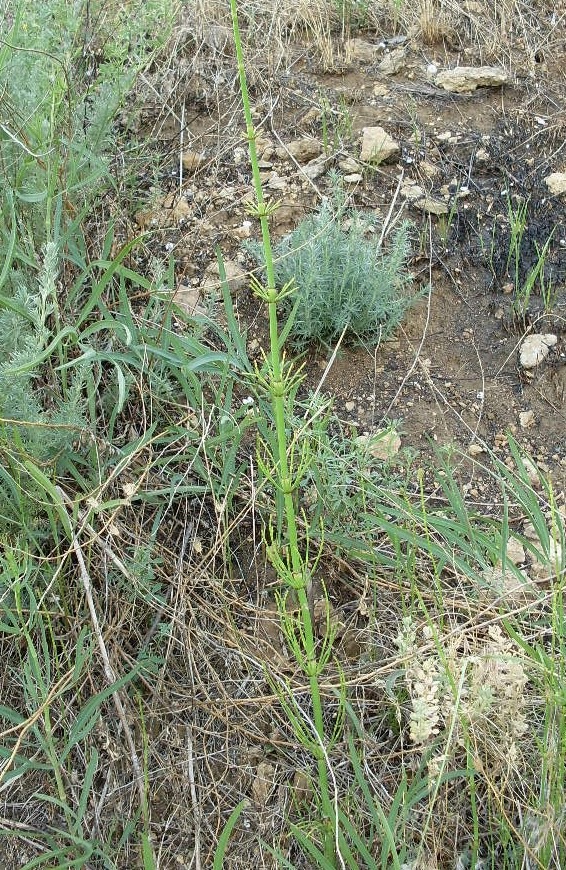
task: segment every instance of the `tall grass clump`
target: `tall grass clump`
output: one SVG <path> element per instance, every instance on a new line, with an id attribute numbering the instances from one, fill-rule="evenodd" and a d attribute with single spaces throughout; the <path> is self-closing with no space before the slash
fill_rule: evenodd
<path id="1" fill-rule="evenodd" d="M 303 221 L 273 248 L 275 285 L 282 288 L 292 282 L 297 287 L 294 296 L 283 300 L 282 310 L 292 314 L 289 339 L 298 350 L 312 342 L 332 344 L 345 333 L 345 339 L 356 342 L 378 343 L 389 336 L 401 321 L 414 297 L 410 290 L 410 276 L 406 268 L 410 248 L 408 223 L 402 224 L 392 236 L 386 250 L 373 235 L 375 228 L 368 216 L 347 207 L 345 197 L 335 177 L 333 195 L 325 199 L 315 213 Z M 260 246 L 252 244 L 247 247 L 261 265 L 266 265 Z"/>

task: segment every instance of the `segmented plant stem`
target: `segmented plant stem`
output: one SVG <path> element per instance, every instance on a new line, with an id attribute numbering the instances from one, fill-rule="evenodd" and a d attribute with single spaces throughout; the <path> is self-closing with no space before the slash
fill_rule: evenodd
<path id="1" fill-rule="evenodd" d="M 274 416 L 278 456 L 274 457 L 278 485 L 283 495 L 286 527 L 293 584 L 298 599 L 305 658 L 302 664 L 308 677 L 313 711 L 313 717 L 320 744 L 324 745 L 324 729 L 322 701 L 318 679 L 319 673 L 315 639 L 307 592 L 308 580 L 308 566 L 299 549 L 297 519 L 293 495 L 297 482 L 293 478 L 293 470 L 290 466 L 285 419 L 287 385 L 285 379 L 277 317 L 277 307 L 280 295 L 276 287 L 274 264 L 269 225 L 270 208 L 265 201 L 258 162 L 255 130 L 253 125 L 241 38 L 238 23 L 237 0 L 231 0 L 231 9 L 239 78 L 256 202 L 253 211 L 260 224 L 265 265 L 266 283 L 264 297 L 268 305 L 270 344 L 269 388 Z M 318 774 L 324 812 L 329 822 L 334 815 L 329 794 L 327 767 L 323 752 L 317 749 Z"/>

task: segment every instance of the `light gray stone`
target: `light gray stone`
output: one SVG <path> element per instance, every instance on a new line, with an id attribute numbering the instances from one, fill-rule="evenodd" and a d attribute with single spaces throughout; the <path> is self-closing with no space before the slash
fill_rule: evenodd
<path id="1" fill-rule="evenodd" d="M 360 158 L 363 162 L 371 163 L 377 165 L 390 159 L 400 152 L 400 145 L 387 132 L 384 128 L 380 126 L 363 128 L 363 134 Z"/>
<path id="2" fill-rule="evenodd" d="M 310 180 L 314 180 L 322 175 L 326 170 L 329 163 L 326 157 L 324 155 L 309 161 L 303 168 L 303 172 Z"/>
<path id="3" fill-rule="evenodd" d="M 538 334 L 532 334 L 527 336 L 521 345 L 520 350 L 520 363 L 523 369 L 530 369 L 535 367 L 543 361 L 548 355 L 551 349 L 557 342 L 557 336 L 552 334 Z"/>
<path id="4" fill-rule="evenodd" d="M 545 182 L 549 191 L 553 195 L 560 195 L 566 193 L 566 172 L 555 172 L 545 178 Z"/>
<path id="5" fill-rule="evenodd" d="M 522 565 L 525 561 L 525 549 L 518 539 L 514 537 L 510 537 L 507 542 L 506 547 L 506 558 L 515 565 Z"/>
<path id="6" fill-rule="evenodd" d="M 414 202 L 414 206 L 418 209 L 426 213 L 438 216 L 448 214 L 449 210 L 448 205 L 444 202 L 435 199 L 429 196 L 426 196 Z"/>
<path id="7" fill-rule="evenodd" d="M 458 93 L 471 93 L 479 87 L 498 87 L 508 82 L 509 78 L 504 68 L 487 66 L 477 67 L 462 66 L 438 72 L 434 80 L 436 85 L 448 91 Z"/>
<path id="8" fill-rule="evenodd" d="M 399 73 L 403 66 L 406 56 L 406 50 L 403 48 L 397 48 L 386 55 L 378 66 L 378 70 L 384 75 L 393 75 Z"/>
<path id="9" fill-rule="evenodd" d="M 277 148 L 277 155 L 283 159 L 291 157 L 295 159 L 298 163 L 306 163 L 320 156 L 323 151 L 323 147 L 322 143 L 315 139 L 305 137 L 297 140 L 293 140 L 286 144 L 284 148 Z"/>
<path id="10" fill-rule="evenodd" d="M 393 458 L 399 452 L 401 445 L 401 439 L 396 430 L 392 428 L 388 429 L 379 430 L 372 434 L 365 434 L 358 436 L 356 440 L 359 445 L 367 449 L 369 455 L 375 459 L 386 461 Z"/>
<path id="11" fill-rule="evenodd" d="M 207 161 L 204 155 L 191 150 L 185 150 L 182 155 L 182 164 L 184 169 L 187 174 L 193 174 Z"/>
<path id="12" fill-rule="evenodd" d="M 248 286 L 248 278 L 247 274 L 238 263 L 233 260 L 225 259 L 224 266 L 229 289 L 232 294 Z M 214 288 L 218 289 L 220 286 L 220 281 L 218 264 L 215 259 L 208 266 L 205 271 L 205 279 L 203 285 L 203 291 L 210 291 Z"/>
<path id="13" fill-rule="evenodd" d="M 382 46 L 376 45 L 360 38 L 352 38 L 345 42 L 345 51 L 347 61 L 353 60 L 357 60 L 363 63 L 374 63 L 382 50 Z"/>
<path id="14" fill-rule="evenodd" d="M 347 157 L 337 163 L 340 169 L 347 173 L 354 173 L 359 171 L 361 167 L 359 163 L 353 157 Z"/>
<path id="15" fill-rule="evenodd" d="M 401 187 L 401 196 L 411 201 L 415 201 L 421 199 L 425 195 L 422 187 L 412 181 L 408 181 Z"/>
<path id="16" fill-rule="evenodd" d="M 197 316 L 206 314 L 206 309 L 202 303 L 202 297 L 201 288 L 197 287 L 193 287 L 186 285 L 180 285 L 174 296 L 174 301 L 190 315 Z"/>

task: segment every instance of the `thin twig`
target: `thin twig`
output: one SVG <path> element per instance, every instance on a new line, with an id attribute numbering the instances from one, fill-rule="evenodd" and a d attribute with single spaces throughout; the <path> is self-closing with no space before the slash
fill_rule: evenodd
<path id="1" fill-rule="evenodd" d="M 195 866 L 196 870 L 201 870 L 200 845 L 200 814 L 197 797 L 195 782 L 192 733 L 192 729 L 190 724 L 187 731 L 188 772 L 188 776 L 194 817 L 194 852 Z"/>

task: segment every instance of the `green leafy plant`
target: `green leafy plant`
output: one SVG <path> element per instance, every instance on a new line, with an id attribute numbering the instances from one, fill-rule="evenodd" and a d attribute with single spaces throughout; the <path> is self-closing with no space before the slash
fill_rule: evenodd
<path id="1" fill-rule="evenodd" d="M 252 365 L 219 257 L 225 317 L 188 317 L 174 304 L 174 264 L 152 258 L 151 238 L 125 240 L 106 215 L 127 211 L 108 170 L 118 145 L 126 168 L 137 144 L 125 149 L 112 119 L 139 67 L 153 52 L 159 19 L 168 20 L 168 0 L 123 6 L 102 0 L 82 7 L 54 0 L 42 5 L 22 0 L 16 15 L 0 0 L 7 24 L 0 45 L 0 175 L 0 649 L 4 662 L 0 711 L 0 788 L 3 800 L 0 863 L 24 868 L 121 867 L 168 865 L 183 853 L 192 865 L 247 866 L 269 853 L 277 866 L 391 870 L 431 866 L 555 868 L 565 866 L 566 654 L 564 591 L 566 539 L 563 502 L 541 470 L 533 486 L 533 467 L 513 440 L 482 469 L 499 495 L 492 508 L 464 498 L 449 450 L 416 469 L 401 452 L 390 463 L 376 458 L 385 429 L 363 437 L 336 419 L 321 394 L 306 395 L 300 369 L 282 351 L 296 319 L 301 291 L 290 272 L 280 285 L 268 228 L 275 204 L 263 199 L 236 17 L 235 25 L 256 196 L 250 212 L 260 221 L 265 280 L 252 285 L 268 311 L 271 344 L 266 358 Z M 374 245 L 367 217 L 349 211 L 338 189 L 317 229 L 357 235 L 371 246 L 378 265 L 395 250 Z M 554 291 L 542 272 L 532 286 L 550 307 Z M 256 643 L 251 624 L 266 628 L 268 619 L 278 640 Z M 250 784 L 250 764 L 258 747 L 268 763 Z M 274 786 L 261 807 L 254 784 Z M 390 276 L 405 292 L 409 285 L 401 267 Z M 164 814 L 168 798 L 181 805 L 182 816 Z M 359 341 L 346 316 L 335 328 Z M 513 563 L 509 544 L 522 546 L 525 558 Z M 518 213 L 515 245 L 526 246 Z M 260 573 L 265 554 L 275 569 Z M 269 802 L 279 815 L 270 825 Z"/>
<path id="2" fill-rule="evenodd" d="M 369 10 L 370 4 L 369 0 L 333 0 L 338 15 L 340 19 L 343 38 L 349 36 L 351 32 L 355 32 L 368 26 Z"/>
<path id="3" fill-rule="evenodd" d="M 344 195 L 336 183 L 333 198 L 324 200 L 316 213 L 300 223 L 294 231 L 274 247 L 274 279 L 278 287 L 286 287 L 292 280 L 297 288 L 292 298 L 287 294 L 282 298 L 283 310 L 291 314 L 289 338 L 295 347 L 302 349 L 310 342 L 333 343 L 344 333 L 351 341 L 379 343 L 398 326 L 414 297 L 409 290 L 409 276 L 405 268 L 409 252 L 409 225 L 404 223 L 393 235 L 388 250 L 384 252 L 377 241 L 366 234 L 373 229 L 370 220 L 359 212 L 347 209 Z M 247 247 L 261 264 L 266 265 L 260 248 L 252 244 Z"/>
<path id="4" fill-rule="evenodd" d="M 328 414 L 320 418 L 312 433 L 317 460 L 307 471 L 301 489 L 301 504 L 311 524 L 314 536 L 323 519 L 325 537 L 340 549 L 345 548 L 350 555 L 363 552 L 366 530 L 360 522 L 360 518 L 370 511 L 381 488 L 394 488 L 402 484 L 398 474 L 391 468 L 389 463 L 372 456 L 368 439 L 357 434 L 356 430 L 341 426 Z M 387 440 L 393 430 L 385 428 L 373 437 L 374 447 L 382 439 Z M 376 540 L 369 525 L 367 531 L 367 548 L 371 551 Z M 300 431 L 300 421 L 296 420 L 293 427 L 295 431 Z M 332 433 L 328 430 L 332 423 Z"/>
<path id="5" fill-rule="evenodd" d="M 279 495 L 282 505 L 282 513 L 277 529 L 267 528 L 265 532 L 268 556 L 279 578 L 278 607 L 282 630 L 291 653 L 308 681 L 313 716 L 306 719 L 290 685 L 273 683 L 285 711 L 300 741 L 316 761 L 321 807 L 321 837 L 325 859 L 334 867 L 339 837 L 336 814 L 330 791 L 327 748 L 339 734 L 341 717 L 337 717 L 331 736 L 327 734 L 320 681 L 332 655 L 333 633 L 328 620 L 325 635 L 321 643 L 317 641 L 308 595 L 310 580 L 319 558 L 310 552 L 308 539 L 301 547 L 296 503 L 296 492 L 313 459 L 308 438 L 297 444 L 289 440 L 287 422 L 301 377 L 300 373 L 284 360 L 277 316 L 279 305 L 294 294 L 293 276 L 277 289 L 269 220 L 277 207 L 265 200 L 262 186 L 238 20 L 237 1 L 230 0 L 240 86 L 256 202 L 249 204 L 249 213 L 259 221 L 262 239 L 262 253 L 265 266 L 265 285 L 254 279 L 252 286 L 257 297 L 268 306 L 270 352 L 261 371 L 256 372 L 254 381 L 257 392 L 271 401 L 275 437 L 262 441 L 260 463 L 263 474 Z M 297 602 L 297 612 L 289 609 L 289 602 Z"/>
<path id="6" fill-rule="evenodd" d="M 0 476 L 0 533 L 12 530 L 23 522 L 31 534 L 35 529 L 39 507 L 36 487 L 25 466 L 25 461 L 39 464 L 45 472 L 63 470 L 75 455 L 74 443 L 85 428 L 84 371 L 78 366 L 74 379 L 64 382 L 52 383 L 47 402 L 47 390 L 39 390 L 34 384 L 44 360 L 58 353 L 62 342 L 69 338 L 73 330 L 66 326 L 54 336 L 48 326 L 48 320 L 53 317 L 55 309 L 54 287 L 58 269 L 57 249 L 53 243 L 47 243 L 36 288 L 26 288 L 21 282 L 12 297 L 4 299 L 4 307 L 0 309 L 0 334 L 4 342 L 0 354 L 0 455 L 3 461 Z"/>

